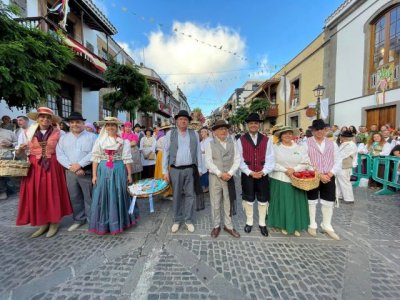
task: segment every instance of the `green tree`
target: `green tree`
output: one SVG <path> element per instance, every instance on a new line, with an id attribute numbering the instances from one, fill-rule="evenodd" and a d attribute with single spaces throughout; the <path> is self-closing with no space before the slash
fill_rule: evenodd
<path id="1" fill-rule="evenodd" d="M 254 98 L 249 108 L 250 112 L 255 112 L 261 114 L 267 110 L 269 109 L 271 104 L 269 100 L 265 98 Z"/>
<path id="2" fill-rule="evenodd" d="M 150 113 L 156 112 L 158 109 L 158 100 L 148 93 L 140 98 L 139 100 L 138 111 L 142 112 L 146 115 L 148 115 Z"/>
<path id="3" fill-rule="evenodd" d="M 29 29 L 19 24 L 10 17 L 11 13 L 16 13 L 16 9 L 10 6 L 5 6 L 0 0 L 0 99 L 2 96 L 9 107 L 24 108 L 29 108 L 37 107 L 39 103 L 50 95 L 56 96 L 60 88 L 58 81 L 61 77 L 65 68 L 74 56 L 73 52 L 66 46 L 62 44 L 54 36 L 36 29 Z"/>
<path id="4" fill-rule="evenodd" d="M 118 111 L 127 111 L 133 113 L 138 106 L 141 98 L 149 94 L 149 88 L 145 76 L 139 73 L 138 67 L 134 66 L 120 64 L 110 57 L 109 60 L 110 63 L 104 76 L 108 83 L 108 87 L 114 90 L 103 97 L 105 104 L 112 109 L 112 113 L 115 117 Z"/>
<path id="5" fill-rule="evenodd" d="M 246 107 L 239 107 L 236 111 L 234 116 L 232 118 L 231 122 L 235 125 L 239 125 L 244 123 L 249 113 L 249 109 Z"/>

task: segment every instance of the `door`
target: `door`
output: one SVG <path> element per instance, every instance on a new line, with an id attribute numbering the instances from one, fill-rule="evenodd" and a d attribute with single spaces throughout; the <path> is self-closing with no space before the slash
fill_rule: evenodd
<path id="1" fill-rule="evenodd" d="M 381 126 L 387 124 L 385 123 L 389 123 L 393 126 L 391 127 L 396 126 L 396 107 L 394 104 L 393 106 L 389 106 L 375 109 L 366 110 L 367 116 L 367 123 L 366 125 L 368 129 L 369 129 L 372 124 L 374 124 L 378 125 L 379 130 Z"/>

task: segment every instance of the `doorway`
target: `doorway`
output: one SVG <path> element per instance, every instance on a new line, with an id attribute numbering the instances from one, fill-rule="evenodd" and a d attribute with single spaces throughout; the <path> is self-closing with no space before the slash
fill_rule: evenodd
<path id="1" fill-rule="evenodd" d="M 379 128 L 387 123 L 391 123 L 392 127 L 397 125 L 396 118 L 396 105 L 391 105 L 393 106 L 388 106 L 380 108 L 366 110 L 366 118 L 367 122 L 366 123 L 367 128 L 370 128 L 371 125 L 374 124 L 378 125 L 378 129 Z"/>

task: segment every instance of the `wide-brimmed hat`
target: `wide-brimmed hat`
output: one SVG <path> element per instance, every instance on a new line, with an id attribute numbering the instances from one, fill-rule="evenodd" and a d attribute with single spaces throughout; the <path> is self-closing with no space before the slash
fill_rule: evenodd
<path id="1" fill-rule="evenodd" d="M 255 113 L 250 113 L 246 119 L 245 120 L 246 123 L 253 122 L 263 122 L 260 118 L 259 114 Z"/>
<path id="2" fill-rule="evenodd" d="M 274 132 L 274 136 L 279 137 L 280 137 L 282 133 L 290 131 L 294 134 L 292 135 L 298 136 L 300 133 L 298 129 L 295 129 L 289 126 L 285 126 L 279 129 Z"/>
<path id="3" fill-rule="evenodd" d="M 272 135 L 277 131 L 284 127 L 284 125 L 282 124 L 275 124 L 271 129 L 271 133 Z"/>
<path id="4" fill-rule="evenodd" d="M 354 136 L 353 133 L 354 132 L 348 131 L 344 131 L 340 133 L 340 137 L 348 138 L 352 138 Z"/>
<path id="5" fill-rule="evenodd" d="M 322 119 L 315 119 L 317 120 L 313 120 L 312 125 L 310 127 L 315 130 L 319 130 L 324 129 L 327 127 L 329 127 L 329 125 L 325 123 Z"/>
<path id="6" fill-rule="evenodd" d="M 221 119 L 222 120 L 217 120 L 212 127 L 213 132 L 214 131 L 218 129 L 219 128 L 224 127 L 228 129 L 232 126 L 226 121 Z"/>
<path id="7" fill-rule="evenodd" d="M 175 120 L 180 117 L 184 117 L 188 118 L 189 122 L 190 120 L 191 122 L 192 118 L 186 110 L 180 110 L 177 115 L 174 116 Z"/>
<path id="8" fill-rule="evenodd" d="M 60 123 L 62 118 L 56 115 L 55 115 L 54 111 L 47 107 L 39 107 L 36 112 L 31 112 L 27 113 L 27 117 L 31 119 L 32 120 L 37 120 L 38 116 L 41 114 L 46 115 L 50 115 L 52 118 L 52 122 L 55 123 Z"/>
<path id="9" fill-rule="evenodd" d="M 98 121 L 97 124 L 101 126 L 102 126 L 106 124 L 116 124 L 118 127 L 118 125 L 122 125 L 124 123 L 115 117 L 105 117 L 102 121 Z"/>
<path id="10" fill-rule="evenodd" d="M 86 121 L 86 118 L 85 120 L 80 112 L 72 112 L 69 117 L 64 120 L 68 121 L 77 120 Z"/>
<path id="11" fill-rule="evenodd" d="M 172 123 L 171 125 L 169 121 L 166 121 L 162 123 L 159 129 L 162 130 L 169 129 L 173 127 Z"/>

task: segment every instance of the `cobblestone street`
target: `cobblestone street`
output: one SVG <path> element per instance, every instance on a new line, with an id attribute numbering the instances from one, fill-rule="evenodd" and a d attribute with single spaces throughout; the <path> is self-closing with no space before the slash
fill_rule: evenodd
<path id="1" fill-rule="evenodd" d="M 73 232 L 66 232 L 72 220 L 66 217 L 61 224 L 60 232 L 53 238 L 40 237 L 36 239 L 29 238 L 34 228 L 14 226 L 18 199 L 16 195 L 0 203 L 0 240 L 1 244 L 0 299 L 235 299 L 400 299 L 400 194 L 389 196 L 374 196 L 368 190 L 359 188 L 356 192 L 356 203 L 352 205 L 341 204 L 335 212 L 333 224 L 342 241 L 333 241 L 321 233 L 315 239 L 303 232 L 301 237 L 285 236 L 273 228 L 269 238 L 262 237 L 256 225 L 250 235 L 243 232 L 245 217 L 238 202 L 238 214 L 234 219 L 235 226 L 241 235 L 241 239 L 234 239 L 222 231 L 218 239 L 210 238 L 211 222 L 209 202 L 206 198 L 206 210 L 195 213 L 195 232 L 191 234 L 183 227 L 175 234 L 170 233 L 172 202 L 165 200 L 155 200 L 156 213 L 150 215 L 147 200 L 140 200 L 141 219 L 139 225 L 119 235 L 98 236 L 87 232 L 85 227 Z"/>

